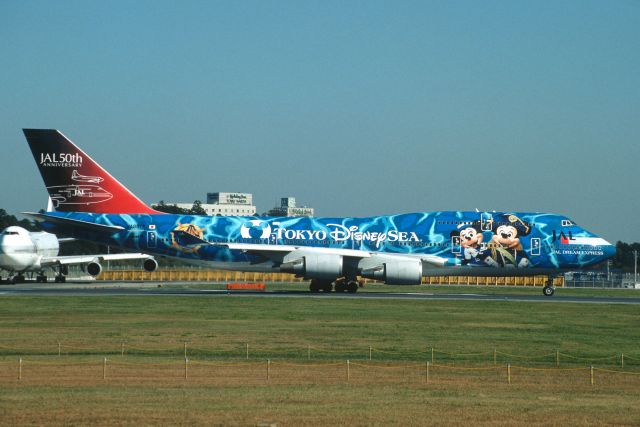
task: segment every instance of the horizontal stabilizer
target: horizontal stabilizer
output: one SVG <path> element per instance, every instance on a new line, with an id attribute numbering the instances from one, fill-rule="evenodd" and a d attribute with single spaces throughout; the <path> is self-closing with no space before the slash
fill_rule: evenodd
<path id="1" fill-rule="evenodd" d="M 49 223 L 61 226 L 75 227 L 87 230 L 113 234 L 121 231 L 125 229 L 124 227 L 118 226 L 98 224 L 69 218 L 61 217 L 38 213 L 24 212 L 22 214 L 38 222 L 42 222 Z"/>

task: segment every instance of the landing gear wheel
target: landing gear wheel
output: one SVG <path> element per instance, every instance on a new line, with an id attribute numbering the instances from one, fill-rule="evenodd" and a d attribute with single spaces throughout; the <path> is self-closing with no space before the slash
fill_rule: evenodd
<path id="1" fill-rule="evenodd" d="M 310 284 L 309 282 L 309 292 L 316 294 L 319 292 L 320 292 L 320 287 L 318 286 L 318 282 L 314 280 L 312 280 Z M 56 276 L 56 281 L 58 281 L 58 279 Z"/>
<path id="2" fill-rule="evenodd" d="M 332 284 L 331 282 L 321 281 L 316 279 L 312 279 L 310 283 L 310 292 L 315 293 L 317 293 L 321 291 L 326 292 L 331 292 L 332 290 Z"/>
<path id="3" fill-rule="evenodd" d="M 346 288 L 347 292 L 352 293 L 356 293 L 358 289 L 358 282 L 356 281 L 350 281 L 346 284 Z"/>
<path id="4" fill-rule="evenodd" d="M 66 277 L 62 275 L 59 275 L 55 277 L 54 282 L 57 283 L 65 283 L 66 281 Z"/>
<path id="5" fill-rule="evenodd" d="M 553 295 L 555 291 L 554 287 L 549 286 L 545 286 L 543 289 L 543 294 L 546 296 L 551 296 Z"/>
<path id="6" fill-rule="evenodd" d="M 26 281 L 25 277 L 21 274 L 14 277 L 14 283 L 25 283 Z"/>
<path id="7" fill-rule="evenodd" d="M 335 283 L 335 292 L 338 293 L 345 292 L 347 289 L 346 285 L 343 281 L 339 281 Z"/>

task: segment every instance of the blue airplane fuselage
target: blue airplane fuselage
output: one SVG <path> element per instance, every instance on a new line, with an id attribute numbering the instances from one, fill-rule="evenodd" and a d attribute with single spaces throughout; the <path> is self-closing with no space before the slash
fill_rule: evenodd
<path id="1" fill-rule="evenodd" d="M 534 275 L 588 267 L 602 262 L 615 254 L 615 247 L 603 239 L 580 227 L 564 216 L 545 213 L 520 213 L 449 211 L 440 211 L 357 218 L 263 217 L 221 217 L 163 214 L 108 214 L 47 212 L 48 215 L 105 225 L 123 227 L 121 231 L 114 234 L 45 222 L 44 229 L 131 250 L 178 258 L 192 262 L 205 263 L 213 267 L 251 271 L 272 271 L 274 265 L 254 253 L 230 247 L 224 244 L 244 244 L 341 249 L 363 251 L 374 254 L 399 255 L 411 257 L 432 256 L 444 260 L 442 267 L 449 270 L 435 269 L 433 275 L 448 273 L 483 275 Z"/>

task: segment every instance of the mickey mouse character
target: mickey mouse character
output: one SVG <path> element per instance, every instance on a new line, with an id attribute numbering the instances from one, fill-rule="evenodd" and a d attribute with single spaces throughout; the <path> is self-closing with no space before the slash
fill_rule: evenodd
<path id="1" fill-rule="evenodd" d="M 529 235 L 531 231 L 530 225 L 523 221 L 515 215 L 509 214 L 501 214 L 492 219 L 491 230 L 494 234 L 491 241 L 488 245 L 488 250 L 481 255 L 485 263 L 494 267 L 516 267 L 521 268 L 529 266 L 529 261 L 519 238 Z"/>
<path id="2" fill-rule="evenodd" d="M 461 260 L 462 265 L 466 265 L 470 263 L 475 264 L 481 262 L 478 257 L 483 239 L 483 235 L 481 230 L 479 221 L 474 221 L 472 224 L 464 223 L 459 225 L 455 230 L 451 231 L 451 237 L 460 237 L 460 244 L 462 248 L 463 259 Z"/>

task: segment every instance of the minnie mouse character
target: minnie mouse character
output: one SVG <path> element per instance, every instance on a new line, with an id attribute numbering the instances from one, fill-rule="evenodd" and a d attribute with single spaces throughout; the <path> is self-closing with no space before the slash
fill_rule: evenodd
<path id="1" fill-rule="evenodd" d="M 459 237 L 462 250 L 463 259 L 461 260 L 462 265 L 481 263 L 478 257 L 483 239 L 483 235 L 481 230 L 479 221 L 475 221 L 471 224 L 467 223 L 458 225 L 457 229 L 453 230 L 451 233 L 451 237 Z"/>
<path id="2" fill-rule="evenodd" d="M 531 231 L 531 226 L 516 216 L 511 214 L 501 214 L 492 220 L 491 226 L 491 230 L 494 234 L 491 241 L 488 245 L 488 250 L 481 255 L 485 263 L 494 267 L 516 267 L 521 268 L 529 266 L 529 261 L 519 238 L 529 235 Z"/>

